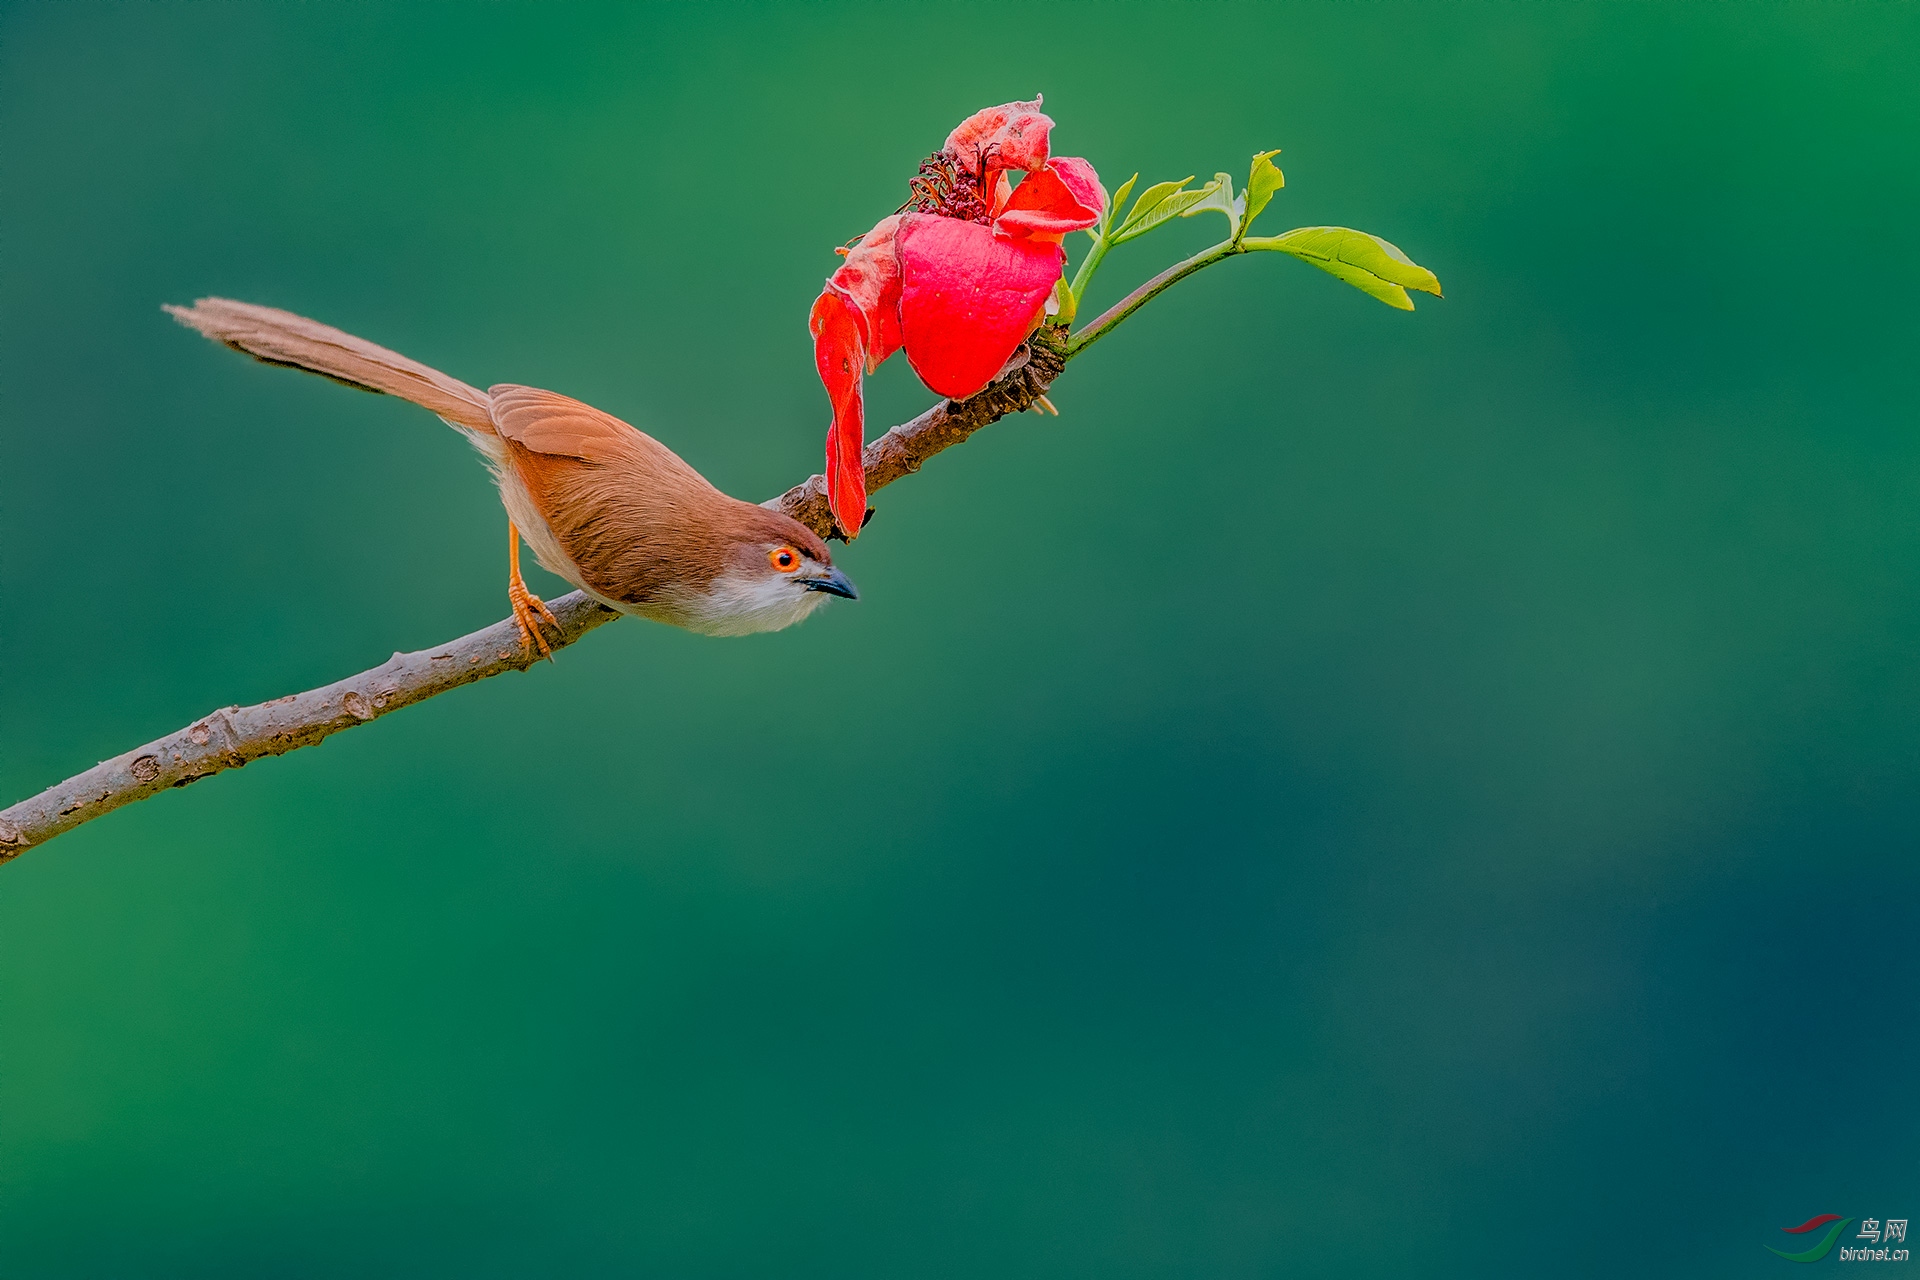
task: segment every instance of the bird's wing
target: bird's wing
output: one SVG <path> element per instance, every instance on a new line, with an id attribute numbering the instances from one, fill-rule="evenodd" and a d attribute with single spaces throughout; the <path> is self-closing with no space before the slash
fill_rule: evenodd
<path id="1" fill-rule="evenodd" d="M 721 494 L 665 445 L 614 417 L 568 397 L 526 386 L 502 385 L 489 388 L 493 426 L 508 443 L 509 467 L 502 479 L 503 496 L 512 484 L 525 494 L 529 514 L 539 517 L 584 583 L 603 598 L 639 605 L 653 600 L 670 583 L 703 590 L 722 566 L 729 543 L 727 531 L 741 512 L 767 514 Z"/>
<path id="2" fill-rule="evenodd" d="M 500 384 L 489 388 L 492 421 L 499 434 L 533 453 L 570 458 L 603 465 L 629 454 L 639 432 L 625 422 L 572 398 L 527 386 Z"/>

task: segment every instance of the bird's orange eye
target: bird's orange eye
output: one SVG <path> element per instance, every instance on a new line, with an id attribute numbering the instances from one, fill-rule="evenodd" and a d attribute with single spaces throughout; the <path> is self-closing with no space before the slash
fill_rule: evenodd
<path id="1" fill-rule="evenodd" d="M 790 547 L 783 546 L 775 549 L 769 553 L 769 560 L 772 567 L 781 572 L 788 573 L 794 572 L 800 566 L 800 557 L 796 551 Z"/>

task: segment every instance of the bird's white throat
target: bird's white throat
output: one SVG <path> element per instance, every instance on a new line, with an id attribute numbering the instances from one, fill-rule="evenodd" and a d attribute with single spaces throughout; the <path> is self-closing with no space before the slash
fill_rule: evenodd
<path id="1" fill-rule="evenodd" d="M 827 594 L 806 589 L 793 577 L 733 570 L 718 576 L 705 593 L 681 590 L 666 598 L 631 611 L 703 634 L 718 636 L 733 636 L 780 630 L 804 619 L 828 599 Z"/>

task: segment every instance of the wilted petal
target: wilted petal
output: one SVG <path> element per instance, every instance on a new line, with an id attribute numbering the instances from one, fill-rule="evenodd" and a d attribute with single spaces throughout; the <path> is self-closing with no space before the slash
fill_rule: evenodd
<path id="1" fill-rule="evenodd" d="M 1049 132 L 1054 122 L 1040 111 L 1042 97 L 1029 102 L 1014 102 L 981 110 L 960 124 L 948 137 L 945 149 L 964 170 L 975 175 L 1006 169 L 1032 171 L 1046 165 L 1049 155 Z"/>
<path id="2" fill-rule="evenodd" d="M 1051 161 L 1048 167 L 1060 180 L 1082 206 L 1094 210 L 1096 217 L 1104 215 L 1108 202 L 1108 195 L 1093 166 L 1086 159 L 1077 157 L 1061 157 Z"/>
<path id="3" fill-rule="evenodd" d="M 908 215 L 902 219 L 896 238 L 903 278 L 901 309 L 902 332 L 909 360 L 922 381 L 938 394 L 959 399 L 979 391 L 990 382 L 1038 322 L 1055 282 L 1061 277 L 1065 255 L 1057 242 L 1027 238 L 997 238 L 987 226 L 929 215 Z"/>
<path id="4" fill-rule="evenodd" d="M 864 443 L 864 414 L 862 394 L 862 370 L 866 361 L 861 318 L 852 300 L 830 284 L 815 302 L 810 317 L 810 329 L 814 338 L 817 371 L 829 394 L 833 415 L 826 446 L 826 473 L 830 505 L 840 527 L 850 540 L 858 535 L 866 510 L 866 491 L 861 457 Z"/>
<path id="5" fill-rule="evenodd" d="M 996 217 L 1004 210 L 1011 198 L 1014 188 L 1006 172 L 1002 171 L 995 176 L 989 212 L 990 217 Z"/>
<path id="6" fill-rule="evenodd" d="M 1105 210 L 1107 197 L 1090 163 L 1080 158 L 1062 158 L 1026 176 L 994 221 L 994 230 L 1001 235 L 1031 236 L 1058 239 L 1064 234 L 1096 225 Z"/>
<path id="7" fill-rule="evenodd" d="M 894 215 L 882 220 L 848 253 L 843 264 L 828 281 L 858 310 L 865 351 L 865 368 L 869 373 L 901 346 L 898 316 L 900 276 L 894 241 L 900 215 Z"/>

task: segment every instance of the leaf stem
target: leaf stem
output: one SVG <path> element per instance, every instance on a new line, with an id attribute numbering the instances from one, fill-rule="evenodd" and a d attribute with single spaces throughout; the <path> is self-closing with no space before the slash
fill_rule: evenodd
<path id="1" fill-rule="evenodd" d="M 1086 289 L 1101 260 L 1112 246 L 1112 242 L 1103 233 L 1095 237 L 1094 243 L 1076 273 L 1071 288 L 1076 306 L 1084 298 Z"/>
<path id="2" fill-rule="evenodd" d="M 1101 315 L 1069 342 L 1067 350 L 1069 356 L 1078 355 L 1154 297 L 1182 279 L 1207 266 L 1248 250 L 1230 239 L 1174 265 L 1143 284 Z M 1087 275 L 1087 268 L 1082 266 L 1081 275 Z M 1088 262 L 1098 261 L 1091 254 Z"/>

